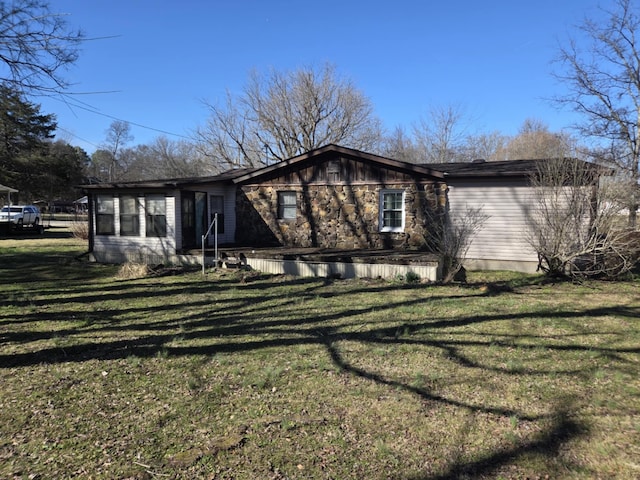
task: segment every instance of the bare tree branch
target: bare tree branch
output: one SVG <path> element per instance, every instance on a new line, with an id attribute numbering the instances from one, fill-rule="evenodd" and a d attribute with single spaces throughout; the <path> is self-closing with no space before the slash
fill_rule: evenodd
<path id="1" fill-rule="evenodd" d="M 69 85 L 60 72 L 75 62 L 78 57 L 78 47 L 84 37 L 81 31 L 71 31 L 62 15 L 52 13 L 47 2 L 39 0 L 18 0 L 10 2 L 0 2 L 0 65 L 4 66 L 0 71 L 0 82 L 7 84 L 12 88 L 30 94 L 61 94 Z"/>
<path id="2" fill-rule="evenodd" d="M 615 191 L 619 185 L 600 177 L 604 172 L 600 167 L 573 159 L 565 158 L 540 163 L 538 172 L 530 179 L 535 189 L 534 207 L 529 218 L 530 228 L 527 234 L 529 242 L 538 254 L 540 269 L 549 275 L 579 278 L 598 276 L 612 278 L 628 272 L 637 260 L 640 247 L 637 237 L 621 226 L 621 206 L 615 199 Z"/>
<path id="3" fill-rule="evenodd" d="M 381 128 L 379 120 L 374 117 L 371 102 L 348 81 L 337 77 L 333 66 L 327 65 L 320 69 L 304 68 L 291 72 L 280 72 L 273 70 L 265 76 L 254 71 L 251 75 L 242 95 L 235 99 L 228 93 L 224 106 L 206 103 L 211 113 L 206 125 L 197 132 L 201 149 L 207 156 L 217 159 L 227 166 L 261 166 L 273 161 L 280 161 L 328 144 L 333 143 L 364 150 L 374 150 L 381 139 Z"/>
<path id="4" fill-rule="evenodd" d="M 636 0 L 614 0 L 612 10 L 603 9 L 602 19 L 598 21 L 587 19 L 578 27 L 590 44 L 581 50 L 572 38 L 567 46 L 561 47 L 558 62 L 562 70 L 555 75 L 569 87 L 569 93 L 555 99 L 559 105 L 572 107 L 576 112 L 584 115 L 584 121 L 576 126 L 582 134 L 610 142 L 616 145 L 614 149 L 619 155 L 611 159 L 623 174 L 631 179 L 632 184 L 638 185 L 640 180 L 640 140 L 639 136 L 640 112 L 640 50 L 637 37 L 640 33 L 640 22 L 639 9 Z M 629 212 L 629 225 L 635 228 L 639 200 L 638 187 L 630 190 L 627 205 Z"/>

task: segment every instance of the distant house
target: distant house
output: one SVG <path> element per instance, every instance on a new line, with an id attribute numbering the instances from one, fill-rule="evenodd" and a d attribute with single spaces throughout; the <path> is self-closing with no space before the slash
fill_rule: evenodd
<path id="1" fill-rule="evenodd" d="M 210 235 L 205 241 L 205 248 L 210 249 L 214 243 L 230 251 L 243 247 L 253 250 L 270 247 L 332 253 L 332 258 L 349 256 L 335 252 L 368 252 L 370 257 L 393 257 L 400 252 L 419 252 L 424 249 L 430 230 L 428 209 L 448 208 L 454 217 L 468 206 L 481 207 L 490 218 L 474 240 L 468 255 L 474 267 L 534 271 L 538 259 L 525 239 L 527 220 L 532 204 L 532 190 L 528 181 L 539 161 L 516 161 L 461 164 L 416 165 L 334 145 L 329 145 L 278 163 L 261 168 L 231 170 L 217 176 L 140 182 L 125 182 L 85 186 L 89 197 L 90 227 L 89 248 L 96 260 L 102 262 L 199 263 L 198 250 L 216 212 L 218 216 L 217 241 Z M 257 269 L 269 268 L 255 259 Z M 428 275 L 432 280 L 437 276 L 436 267 Z M 296 258 L 312 258 L 298 253 Z M 351 274 L 362 275 L 352 269 Z"/>

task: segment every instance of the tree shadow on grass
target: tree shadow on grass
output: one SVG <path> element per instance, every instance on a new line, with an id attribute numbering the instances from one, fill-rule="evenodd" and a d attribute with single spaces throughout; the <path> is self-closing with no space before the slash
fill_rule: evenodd
<path id="1" fill-rule="evenodd" d="M 344 371 L 359 377 L 384 385 L 405 390 L 426 400 L 446 404 L 474 412 L 489 413 L 505 417 L 511 417 L 516 416 L 522 420 L 534 421 L 551 418 L 552 422 L 551 426 L 535 438 L 527 441 L 521 441 L 518 445 L 489 452 L 479 459 L 467 462 L 454 461 L 445 473 L 434 475 L 418 475 L 405 477 L 409 480 L 450 480 L 483 478 L 494 473 L 503 467 L 512 463 L 525 455 L 542 455 L 547 460 L 557 457 L 563 445 L 587 433 L 587 428 L 572 418 L 570 404 L 566 402 L 549 415 L 541 416 L 524 415 L 520 412 L 508 409 L 481 405 L 474 405 L 439 396 L 425 389 L 419 388 L 405 383 L 387 379 L 381 376 L 368 371 L 354 367 L 344 360 L 338 350 L 327 337 L 326 347 L 335 365 Z"/>
<path id="2" fill-rule="evenodd" d="M 511 348 L 516 341 L 489 339 L 457 339 L 451 329 L 468 326 L 479 326 L 485 322 L 514 321 L 519 319 L 568 318 L 613 315 L 626 318 L 637 318 L 640 311 L 636 306 L 606 307 L 577 311 L 542 310 L 533 312 L 495 314 L 491 313 L 421 319 L 408 323 L 389 321 L 362 332 L 355 328 L 361 316 L 380 311 L 395 312 L 399 309 L 422 305 L 429 301 L 419 297 L 394 301 L 393 293 L 399 285 L 379 284 L 335 291 L 330 295 L 344 297 L 344 307 L 336 312 L 323 313 L 315 308 L 306 310 L 300 300 L 328 296 L 323 287 L 328 283 L 314 279 L 294 279 L 276 285 L 280 289 L 294 288 L 290 296 L 273 290 L 274 285 L 264 278 L 249 284 L 239 284 L 236 277 L 215 283 L 206 281 L 150 288 L 149 284 L 132 282 L 96 287 L 96 291 L 84 297 L 89 302 L 121 300 L 121 305 L 97 312 L 89 326 L 47 331 L 24 330 L 4 333 L 3 342 L 35 342 L 32 351 L 0 355 L 0 368 L 92 360 L 111 360 L 132 357 L 152 357 L 164 352 L 168 357 L 248 352 L 277 347 L 284 348 L 310 345 L 323 346 L 336 367 L 341 371 L 393 389 L 401 389 L 424 400 L 476 412 L 533 421 L 550 421 L 551 425 L 538 436 L 520 441 L 515 445 L 491 450 L 471 461 L 452 461 L 446 471 L 436 476 L 420 475 L 405 478 L 409 480 L 480 478 L 492 475 L 525 455 L 540 455 L 552 460 L 566 443 L 586 433 L 586 429 L 572 418 L 570 404 L 543 416 L 502 407 L 498 396 L 494 405 L 476 404 L 453 398 L 357 367 L 344 358 L 338 347 L 338 342 L 351 341 L 373 345 L 390 344 L 440 349 L 447 355 L 448 360 L 464 367 L 491 370 L 504 374 L 522 374 L 466 357 L 459 349 L 466 346 Z M 618 353 L 638 353 L 640 349 L 597 348 L 573 342 L 558 344 L 557 336 L 553 342 L 542 343 L 534 347 L 574 352 L 593 352 L 616 359 Z M 366 308 L 351 304 L 347 295 L 364 292 L 388 297 L 385 305 Z M 65 320 L 76 311 L 65 306 L 65 311 L 49 314 L 35 311 L 22 322 Z M 140 295 L 140 291 L 127 291 L 133 287 L 151 290 L 147 294 L 156 300 L 152 307 L 128 307 L 126 301 Z M 212 294 L 231 288 L 239 293 L 217 301 L 215 307 L 205 309 L 212 296 L 190 300 L 189 295 Z M 456 292 L 436 298 L 458 301 L 478 294 Z M 171 294 L 185 299 L 179 306 L 156 301 Z M 178 324 L 186 328 L 181 334 L 186 343 L 169 345 L 175 338 Z M 71 343 L 35 344 L 50 339 L 71 337 Z M 423 338 L 410 338 L 411 334 L 425 332 L 444 334 L 439 338 L 427 335 Z M 73 303 L 83 297 L 78 296 L 72 301 L 62 299 L 60 303 Z M 72 343 L 75 334 L 81 335 L 80 343 Z M 291 316 L 288 308 L 295 308 L 297 315 Z M 337 321 L 341 323 L 336 327 L 325 326 Z M 541 373 L 529 368 L 525 374 Z M 559 374 L 580 373 L 557 371 L 551 373 Z M 474 334 L 490 336 L 489 331 Z M 130 330 L 131 334 L 123 339 L 123 334 Z M 139 315 L 143 320 L 130 321 Z"/>
<path id="3" fill-rule="evenodd" d="M 466 462 L 454 462 L 445 473 L 434 475 L 419 475 L 406 477 L 406 480 L 451 480 L 491 478 L 503 468 L 523 457 L 532 455 L 544 457 L 548 465 L 551 460 L 558 459 L 563 447 L 569 442 L 587 434 L 587 428 L 572 418 L 570 412 L 562 409 L 553 414 L 553 423 L 548 429 L 529 441 L 523 441 L 518 445 L 489 452 L 477 460 Z M 548 475 L 543 478 L 559 478 L 565 473 L 562 468 L 549 467 L 547 471 L 538 473 Z"/>

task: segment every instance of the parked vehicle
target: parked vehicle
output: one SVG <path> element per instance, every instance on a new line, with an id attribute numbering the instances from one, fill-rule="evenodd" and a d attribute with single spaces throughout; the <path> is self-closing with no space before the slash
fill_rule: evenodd
<path id="1" fill-rule="evenodd" d="M 9 206 L 4 206 L 0 211 L 0 222 L 6 222 L 11 224 L 15 228 L 21 228 L 25 226 L 31 226 L 35 228 L 39 227 L 41 217 L 39 209 L 32 205 L 26 205 L 24 206 L 16 205 Z"/>

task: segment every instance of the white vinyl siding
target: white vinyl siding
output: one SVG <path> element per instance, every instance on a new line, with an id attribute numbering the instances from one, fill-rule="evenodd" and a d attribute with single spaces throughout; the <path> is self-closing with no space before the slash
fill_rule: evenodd
<path id="1" fill-rule="evenodd" d="M 94 239 L 94 251 L 102 258 L 119 258 L 124 257 L 134 262 L 136 258 L 143 259 L 157 259 L 164 258 L 168 255 L 175 255 L 176 249 L 175 233 L 176 229 L 175 196 L 165 196 L 166 208 L 166 237 L 149 237 L 145 236 L 146 228 L 146 218 L 144 204 L 139 205 L 139 218 L 140 236 L 126 236 L 118 234 L 121 230 L 120 219 L 120 203 L 117 196 L 113 196 L 114 200 L 114 215 L 116 235 L 103 235 L 97 234 Z M 163 263 L 155 260 L 148 263 Z"/>
<path id="2" fill-rule="evenodd" d="M 484 223 L 483 227 L 473 239 L 467 255 L 467 259 L 506 261 L 537 262 L 537 255 L 527 241 L 528 227 L 528 219 L 533 207 L 533 189 L 522 182 L 514 182 L 509 180 L 488 182 L 459 181 L 454 179 L 449 183 L 449 195 L 450 209 L 453 217 L 462 214 L 468 207 L 475 208 L 482 207 L 482 213 L 489 217 Z"/>

